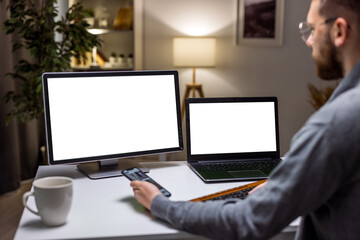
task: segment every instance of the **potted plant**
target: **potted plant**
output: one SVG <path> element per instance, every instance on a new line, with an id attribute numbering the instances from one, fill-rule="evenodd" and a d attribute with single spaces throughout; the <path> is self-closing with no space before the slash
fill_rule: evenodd
<path id="1" fill-rule="evenodd" d="M 337 87 L 338 83 L 337 83 L 334 85 L 327 86 L 323 88 L 319 87 L 317 87 L 314 85 L 310 83 L 308 83 L 307 88 L 308 86 L 309 94 L 310 97 L 309 101 L 313 108 L 316 110 L 320 109 L 328 100 L 331 96 L 336 87 Z"/>
<path id="2" fill-rule="evenodd" d="M 41 6 L 37 8 L 32 0 L 10 0 L 7 7 L 10 12 L 10 17 L 4 21 L 3 28 L 7 34 L 17 34 L 20 40 L 13 45 L 13 53 L 20 48 L 25 48 L 29 53 L 32 59 L 21 59 L 15 66 L 13 72 L 7 74 L 8 77 L 16 81 L 20 81 L 20 92 L 9 91 L 3 98 L 4 103 L 14 102 L 14 108 L 7 115 L 7 125 L 15 117 L 23 122 L 43 118 L 43 111 L 41 77 L 43 72 L 58 72 L 70 70 L 70 58 L 75 56 L 78 60 L 82 57 L 86 59 L 86 52 L 91 50 L 94 46 L 100 46 L 100 42 L 96 36 L 89 33 L 86 29 L 89 25 L 84 19 L 92 16 L 92 12 L 83 8 L 82 3 L 77 3 L 71 6 L 66 13 L 60 20 L 55 21 L 54 19 L 58 14 L 58 10 L 55 6 L 57 0 L 41 0 Z M 60 40 L 55 40 L 55 33 L 61 35 Z"/>

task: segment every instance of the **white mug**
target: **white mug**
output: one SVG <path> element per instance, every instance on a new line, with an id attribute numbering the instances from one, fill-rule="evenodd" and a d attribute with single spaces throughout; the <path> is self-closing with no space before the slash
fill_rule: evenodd
<path id="1" fill-rule="evenodd" d="M 37 215 L 40 216 L 43 223 L 49 226 L 57 226 L 65 224 L 71 207 L 72 202 L 73 188 L 73 179 L 67 177 L 57 176 L 52 177 L 47 177 L 36 180 L 33 183 L 34 191 L 24 193 L 23 198 L 23 204 L 28 210 Z M 38 211 L 31 209 L 27 204 L 27 199 L 31 196 L 35 197 L 36 206 Z"/>

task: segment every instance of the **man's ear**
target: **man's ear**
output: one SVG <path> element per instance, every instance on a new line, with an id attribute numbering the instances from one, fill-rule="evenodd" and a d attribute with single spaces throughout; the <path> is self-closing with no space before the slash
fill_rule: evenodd
<path id="1" fill-rule="evenodd" d="M 337 47 L 341 47 L 346 41 L 348 37 L 349 33 L 349 26 L 347 22 L 344 18 L 340 17 L 335 20 L 331 33 L 333 37 L 335 46 Z"/>

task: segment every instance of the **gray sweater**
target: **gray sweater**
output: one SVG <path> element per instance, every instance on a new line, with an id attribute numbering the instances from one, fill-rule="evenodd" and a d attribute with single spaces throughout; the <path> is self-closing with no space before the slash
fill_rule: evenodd
<path id="1" fill-rule="evenodd" d="M 214 239 L 267 239 L 279 232 L 298 216 L 303 216 L 296 239 L 360 239 L 360 61 L 347 76 L 342 81 L 326 104 L 312 116 L 293 138 L 290 149 L 286 155 L 286 159 L 274 170 L 265 187 L 257 191 L 245 200 L 231 200 L 208 202 L 173 202 L 162 196 L 158 196 L 152 201 L 151 210 L 153 215 L 170 223 L 173 227 Z"/>

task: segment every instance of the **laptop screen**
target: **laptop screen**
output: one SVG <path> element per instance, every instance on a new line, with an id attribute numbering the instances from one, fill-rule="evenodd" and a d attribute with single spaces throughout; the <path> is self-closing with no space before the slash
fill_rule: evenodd
<path id="1" fill-rule="evenodd" d="M 191 156 L 214 155 L 221 155 L 231 157 L 238 155 L 246 155 L 256 157 L 258 153 L 278 153 L 277 104 L 276 98 L 270 97 L 265 98 L 222 98 L 188 99 L 187 119 L 188 151 Z"/>

